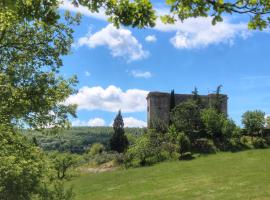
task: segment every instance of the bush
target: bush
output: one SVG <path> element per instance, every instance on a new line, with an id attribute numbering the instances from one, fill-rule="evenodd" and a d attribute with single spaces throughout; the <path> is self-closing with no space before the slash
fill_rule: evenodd
<path id="1" fill-rule="evenodd" d="M 68 189 L 65 190 L 63 186 L 56 181 L 55 175 L 51 173 L 53 169 L 48 158 L 45 153 L 43 153 L 41 149 L 35 146 L 20 134 L 8 128 L 4 128 L 0 126 L 0 195 L 0 199 L 17 200 L 17 199 L 24 200 L 36 199 L 51 200 L 69 200 L 73 198 L 73 194 L 72 190 Z"/>
<path id="2" fill-rule="evenodd" d="M 108 162 L 113 161 L 119 164 L 123 163 L 124 158 L 122 153 L 112 152 L 107 152 L 103 151 L 103 152 L 99 154 L 95 154 L 94 156 L 90 156 L 89 158 L 89 154 L 86 154 L 84 157 L 86 162 L 89 162 L 94 165 L 101 165 Z"/>
<path id="3" fill-rule="evenodd" d="M 262 138 L 259 137 L 255 139 L 255 141 L 254 139 L 252 143 L 255 148 L 264 148 L 268 145 L 266 145 L 266 140 Z"/>
<path id="4" fill-rule="evenodd" d="M 101 154 L 105 149 L 103 145 L 99 143 L 94 143 L 90 148 L 88 152 L 88 153 L 90 156 L 94 156 L 98 154 Z"/>
<path id="5" fill-rule="evenodd" d="M 245 145 L 247 145 L 249 142 L 249 140 L 247 136 L 243 136 L 240 138 L 240 142 Z"/>
<path id="6" fill-rule="evenodd" d="M 214 153 L 216 152 L 216 148 L 213 143 L 213 142 L 209 140 L 206 138 L 201 138 L 196 140 L 195 141 L 193 147 L 193 148 L 195 152 L 204 153 Z"/>
<path id="7" fill-rule="evenodd" d="M 178 151 L 180 155 L 180 159 L 184 159 L 184 154 L 190 151 L 190 141 L 188 137 L 182 132 L 180 133 L 179 133 L 177 137 Z"/>
<path id="8" fill-rule="evenodd" d="M 223 135 L 222 130 L 224 122 L 225 120 L 226 122 L 226 118 L 223 113 L 218 113 L 217 110 L 213 109 L 214 108 L 210 108 L 208 109 L 204 109 L 201 113 L 201 117 L 207 133 L 209 134 L 207 135 L 213 138 L 213 139 L 222 138 Z M 228 121 L 228 126 L 226 129 L 225 126 L 223 132 L 228 132 L 229 126 L 231 126 L 229 122 Z"/>
<path id="9" fill-rule="evenodd" d="M 150 165 L 156 162 L 155 158 L 155 154 L 154 149 L 153 150 L 149 139 L 145 136 L 140 136 L 142 137 L 138 138 L 134 145 L 131 146 L 126 153 L 125 164 L 127 167 L 131 166 L 135 167 L 142 166 Z"/>

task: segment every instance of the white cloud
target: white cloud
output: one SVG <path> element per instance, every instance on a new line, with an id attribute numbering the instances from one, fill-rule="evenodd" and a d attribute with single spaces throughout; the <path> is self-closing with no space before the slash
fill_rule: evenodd
<path id="1" fill-rule="evenodd" d="M 147 126 L 147 123 L 145 121 L 137 119 L 133 117 L 127 117 L 123 118 L 123 119 L 125 127 L 138 127 L 142 128 Z"/>
<path id="2" fill-rule="evenodd" d="M 105 124 L 106 124 L 104 119 L 100 118 L 92 118 L 94 119 L 90 119 L 87 121 L 82 121 L 78 119 L 74 121 L 72 121 L 72 126 L 105 126 Z"/>
<path id="3" fill-rule="evenodd" d="M 122 28 L 116 29 L 111 23 L 104 28 L 97 32 L 93 34 L 91 34 L 91 33 L 84 37 L 81 37 L 78 42 L 76 46 L 78 47 L 86 45 L 90 48 L 95 48 L 99 46 L 107 46 L 111 53 L 113 57 L 122 57 L 126 59 L 130 62 L 131 61 L 140 60 L 145 58 L 149 56 L 149 52 L 144 50 L 142 46 L 134 36 L 133 36 L 131 31 L 127 29 Z"/>
<path id="4" fill-rule="evenodd" d="M 87 71 L 85 71 L 85 76 L 89 77 L 90 75 L 91 77 L 91 73 Z"/>
<path id="5" fill-rule="evenodd" d="M 247 23 L 232 23 L 228 17 L 224 17 L 224 22 L 219 22 L 215 25 L 212 25 L 212 17 L 199 17 L 197 18 L 191 18 L 187 19 L 182 22 L 178 21 L 174 24 L 163 24 L 160 19 L 158 19 L 154 28 L 156 30 L 164 32 L 176 32 L 175 36 L 170 39 L 170 41 L 175 48 L 183 49 L 202 48 L 206 47 L 213 44 L 218 44 L 223 43 L 227 44 L 232 45 L 237 37 L 244 39 L 251 35 L 247 28 Z M 166 10 L 158 10 L 159 15 L 165 14 Z"/>
<path id="6" fill-rule="evenodd" d="M 67 10 L 71 12 L 80 13 L 83 15 L 90 17 L 91 17 L 105 21 L 108 17 L 105 14 L 104 10 L 102 8 L 98 13 L 94 12 L 96 13 L 91 12 L 88 8 L 80 5 L 77 7 L 74 6 L 70 0 L 63 0 L 61 4 L 60 5 L 60 9 L 65 10 Z"/>
<path id="7" fill-rule="evenodd" d="M 117 112 L 120 108 L 122 112 L 137 112 L 146 111 L 146 98 L 148 91 L 136 89 L 130 89 L 123 91 L 118 87 L 111 85 L 106 88 L 103 88 L 99 86 L 95 87 L 89 87 L 85 86 L 80 89 L 77 94 L 72 95 L 66 100 L 65 104 L 77 104 L 79 110 L 100 110 L 112 112 Z"/>
<path id="8" fill-rule="evenodd" d="M 151 72 L 147 71 L 143 72 L 144 71 L 140 71 L 132 70 L 131 73 L 132 76 L 136 78 L 148 78 L 152 77 L 152 76 Z"/>
<path id="9" fill-rule="evenodd" d="M 157 41 L 157 39 L 155 35 L 147 35 L 149 36 L 145 37 L 145 41 L 149 42 L 153 42 L 152 43 Z"/>
<path id="10" fill-rule="evenodd" d="M 213 26 L 211 22 L 212 22 L 212 17 L 200 17 L 196 18 L 191 18 L 187 19 L 182 22 L 178 21 L 174 24 L 165 24 L 161 22 L 160 18 L 157 18 L 156 25 L 153 29 L 158 31 L 165 32 L 175 32 L 175 36 L 170 39 L 171 44 L 176 48 L 181 49 L 204 48 L 210 45 L 217 44 L 224 44 L 233 45 L 236 38 L 240 38 L 244 39 L 251 35 L 251 32 L 247 28 L 247 23 L 243 22 L 233 23 L 230 17 L 224 17 L 224 22 L 219 22 Z M 92 17 L 103 20 L 107 20 L 107 18 L 103 9 L 100 13 L 91 13 L 87 8 L 80 6 L 77 8 L 72 5 L 69 0 L 64 0 L 63 4 L 59 7 L 62 9 L 69 10 L 75 12 L 79 12 L 87 16 Z M 141 45 L 136 52 L 139 52 L 132 55 L 130 61 L 134 60 L 138 60 L 147 57 L 148 52 L 143 51 Z M 103 45 L 107 45 L 111 51 L 113 56 L 123 56 L 123 46 L 121 49 L 119 54 L 118 50 L 113 51 L 113 46 L 109 46 L 108 42 L 102 42 L 104 43 L 95 46 Z M 157 16 L 163 15 L 170 12 L 167 8 L 162 8 L 157 10 Z M 145 38 L 146 41 L 151 42 L 155 42 L 155 35 L 150 35 Z M 127 52 L 125 56 L 133 54 L 131 54 Z M 134 38 L 136 42 L 134 43 L 140 43 Z M 107 39 L 103 39 L 104 41 Z"/>

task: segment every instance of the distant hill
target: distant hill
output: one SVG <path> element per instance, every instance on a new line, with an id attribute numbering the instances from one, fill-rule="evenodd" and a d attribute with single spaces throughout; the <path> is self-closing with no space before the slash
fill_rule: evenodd
<path id="1" fill-rule="evenodd" d="M 112 133 L 113 133 L 113 127 L 73 127 L 70 129 L 62 131 L 57 134 L 45 134 L 40 132 L 32 131 L 22 131 L 26 136 L 31 139 L 36 138 L 37 144 L 43 148 L 43 149 L 48 151 L 53 150 L 65 151 L 69 151 L 73 153 L 83 153 L 87 147 L 94 143 L 101 143 L 107 146 Z M 145 129 L 141 128 L 125 128 L 125 132 L 128 134 L 131 134 L 135 136 L 141 135 Z"/>

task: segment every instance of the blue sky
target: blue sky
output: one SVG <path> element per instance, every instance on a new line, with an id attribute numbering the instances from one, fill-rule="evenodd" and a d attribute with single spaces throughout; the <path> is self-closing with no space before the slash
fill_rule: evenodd
<path id="1" fill-rule="evenodd" d="M 173 88 L 176 93 L 190 93 L 196 85 L 202 95 L 213 92 L 219 84 L 223 85 L 222 92 L 229 96 L 229 102 L 228 106 L 229 116 L 239 124 L 241 123 L 241 115 L 248 110 L 260 109 L 270 114 L 270 73 L 269 68 L 270 36 L 268 32 L 251 31 L 247 30 L 246 20 L 242 17 L 236 17 L 226 16 L 223 22 L 213 27 L 210 18 L 191 19 L 184 22 L 169 26 L 165 26 L 158 22 L 156 28 L 150 29 L 132 29 L 124 27 L 118 30 L 107 23 L 103 14 L 92 14 L 82 7 L 74 8 L 65 0 L 62 10 L 79 11 L 84 14 L 81 24 L 75 28 L 75 40 L 71 54 L 63 58 L 64 62 L 62 72 L 66 77 L 76 74 L 79 80 L 78 88 L 79 93 L 70 97 L 67 102 L 78 103 L 78 119 L 72 119 L 74 125 L 110 125 L 118 109 L 122 109 L 125 122 L 127 126 L 144 126 L 146 119 L 146 102 L 145 97 L 149 91 L 159 91 L 170 92 Z M 162 13 L 167 9 L 160 7 L 158 12 Z"/>

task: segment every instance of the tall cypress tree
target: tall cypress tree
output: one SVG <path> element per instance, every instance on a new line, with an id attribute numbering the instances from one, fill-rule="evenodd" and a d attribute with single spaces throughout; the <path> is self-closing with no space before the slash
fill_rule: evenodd
<path id="1" fill-rule="evenodd" d="M 170 112 L 174 109 L 175 105 L 175 97 L 174 90 L 171 90 L 170 99 Z"/>
<path id="2" fill-rule="evenodd" d="M 128 145 L 128 140 L 125 134 L 124 129 L 124 124 L 123 120 L 120 109 L 114 120 L 113 126 L 114 132 L 110 140 L 110 146 L 111 150 L 116 151 L 120 153 L 124 152 L 127 149 Z"/>
<path id="3" fill-rule="evenodd" d="M 193 92 L 192 90 L 192 96 L 193 94 L 192 98 L 193 100 L 199 108 L 200 109 L 202 109 L 204 106 L 201 98 L 198 92 L 198 90 L 196 86 L 195 87 Z"/>
<path id="4" fill-rule="evenodd" d="M 169 110 L 171 114 L 172 111 L 175 107 L 175 97 L 174 90 L 171 90 L 170 99 L 170 110 Z M 169 120 L 169 125 L 173 124 L 172 123 L 172 120 L 170 115 Z"/>
<path id="5" fill-rule="evenodd" d="M 214 100 L 212 107 L 218 111 L 220 114 L 222 111 L 222 105 L 223 101 L 221 93 L 221 90 L 223 86 L 221 85 L 220 84 L 217 88 Z"/>

